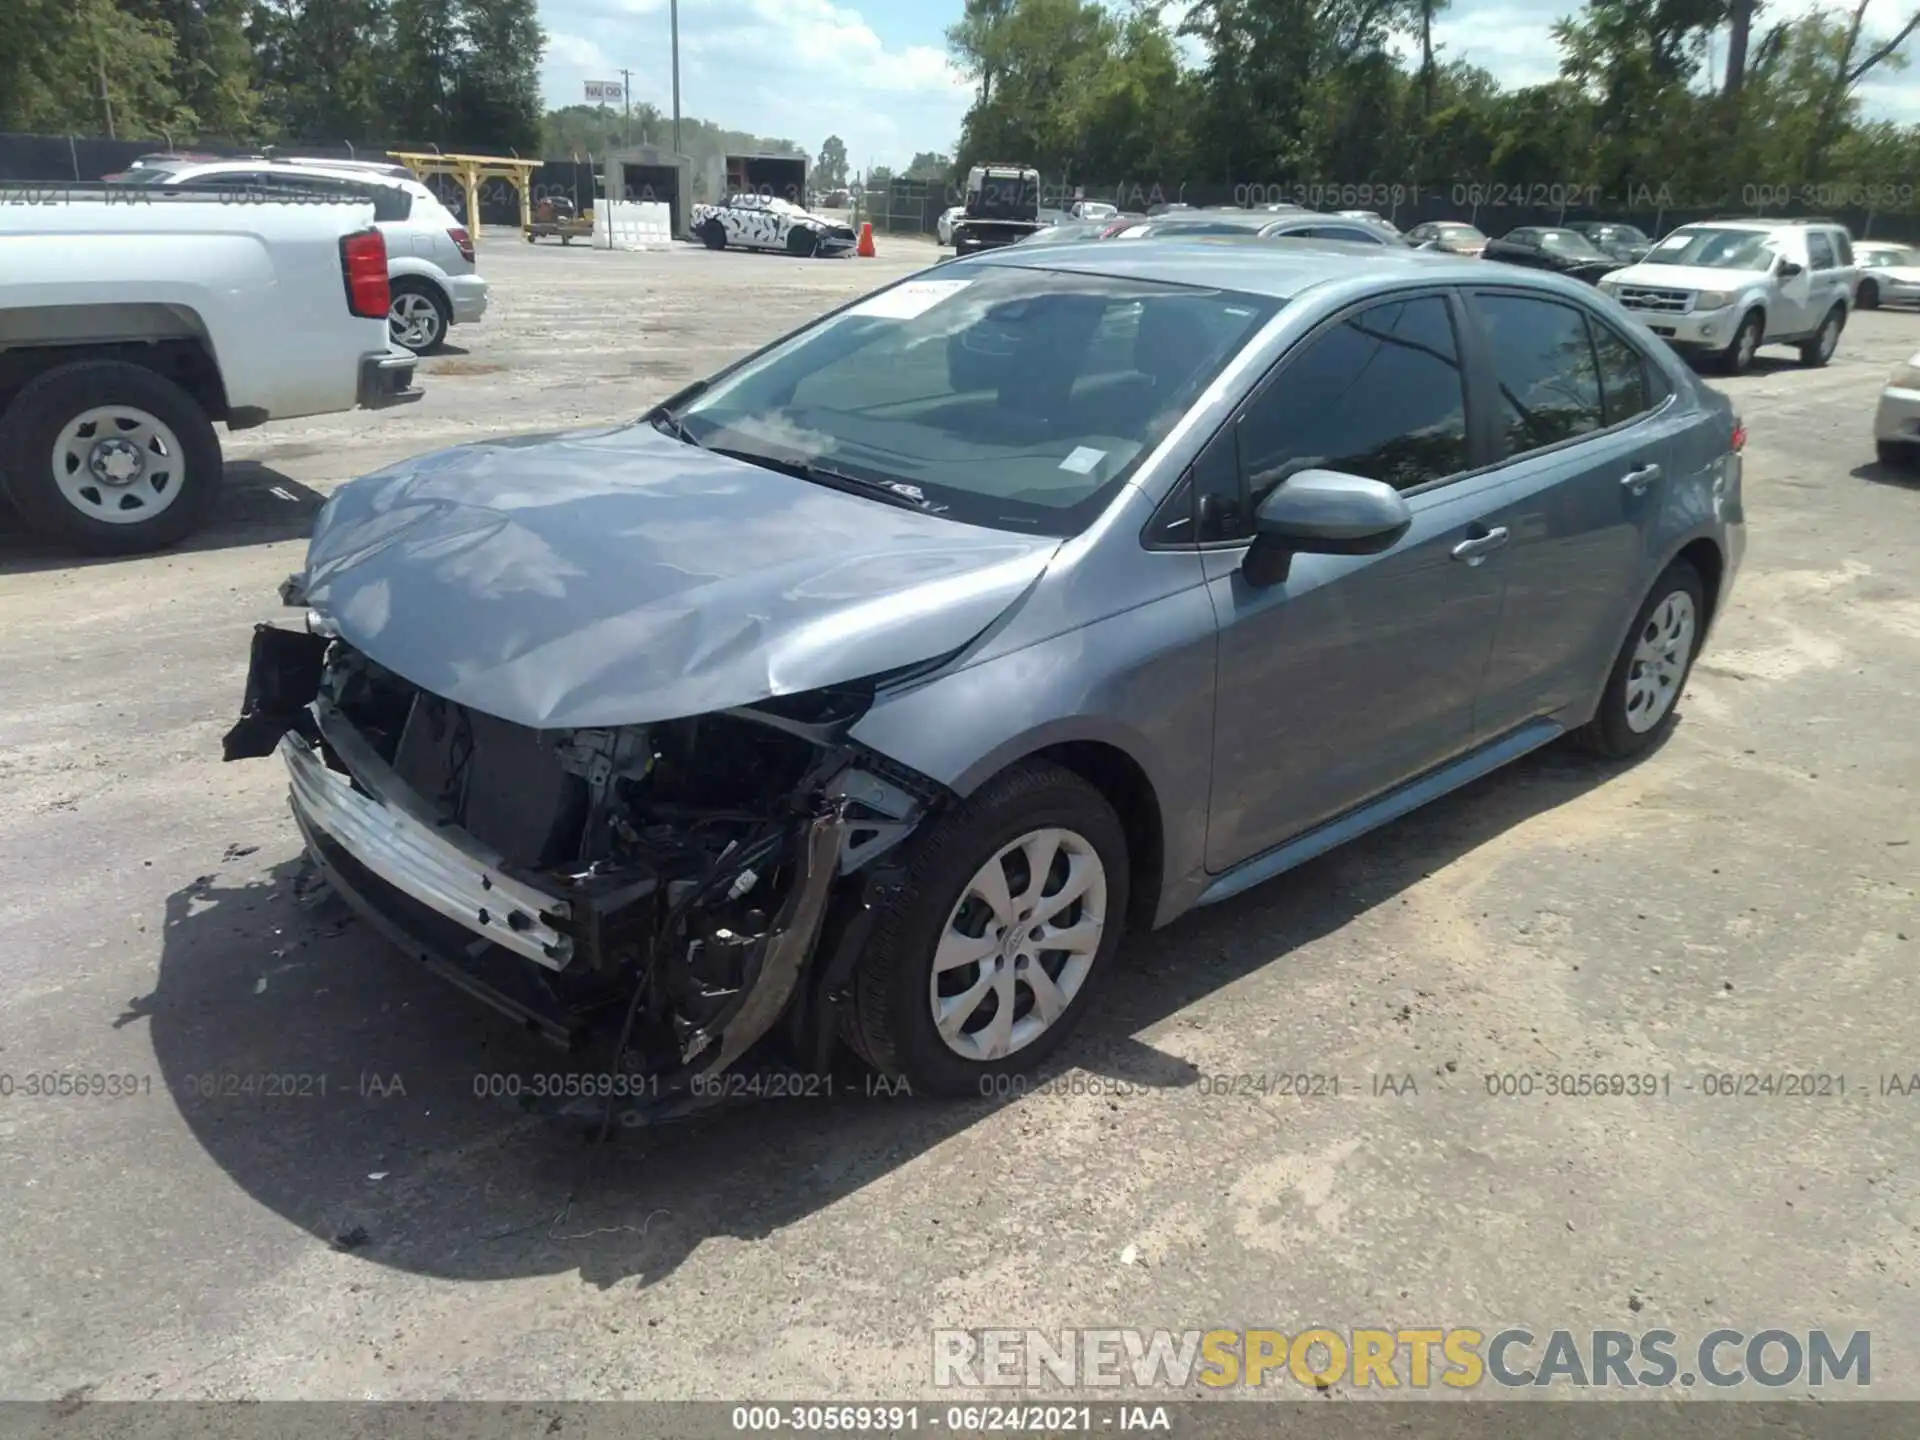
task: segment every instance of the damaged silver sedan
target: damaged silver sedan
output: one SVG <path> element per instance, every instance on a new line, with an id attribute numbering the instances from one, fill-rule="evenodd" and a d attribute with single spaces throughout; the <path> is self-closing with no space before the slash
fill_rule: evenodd
<path id="1" fill-rule="evenodd" d="M 1725 404 L 1553 276 L 1499 277 L 1615 344 L 1610 363 L 1661 404 L 1565 442 L 1536 477 L 1491 413 L 1509 386 L 1469 307 L 1485 267 L 1426 255 L 1146 243 L 1010 250 L 952 263 L 859 300 L 617 428 L 471 444 L 358 479 L 330 499 L 285 598 L 305 627 L 260 627 L 229 760 L 279 753 L 307 850 L 342 896 L 409 955 L 558 1044 L 613 1038 L 619 1063 L 675 1096 L 766 1044 L 819 1071 L 839 1043 L 919 1093 L 976 1095 L 994 1076 L 1039 1065 L 1084 1012 L 1129 920 L 1149 927 L 1248 887 L 1576 727 L 1609 754 L 1656 742 L 1739 553 L 1738 431 Z M 1666 504 L 1623 500 L 1615 474 L 1652 445 L 1665 468 Z M 1481 564 L 1510 532 L 1553 547 Z M 1570 503 L 1564 486 L 1591 462 L 1597 501 Z"/>

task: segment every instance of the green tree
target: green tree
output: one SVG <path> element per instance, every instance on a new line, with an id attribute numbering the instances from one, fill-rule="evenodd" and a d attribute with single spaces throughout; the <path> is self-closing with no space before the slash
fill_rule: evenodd
<path id="1" fill-rule="evenodd" d="M 456 143 L 527 155 L 538 154 L 543 113 L 539 85 L 539 69 L 546 35 L 539 21 L 536 0 L 463 0 L 459 15 L 461 45 L 455 76 L 450 134 Z"/>
<path id="2" fill-rule="evenodd" d="M 377 57 L 385 48 L 387 17 L 381 0 L 264 0 L 256 6 L 249 34 L 255 49 L 264 95 L 260 115 L 263 130 L 270 136 L 333 142 L 396 140 L 383 107 L 382 78 Z M 333 57 L 327 65 L 314 64 L 317 54 Z"/>
<path id="3" fill-rule="evenodd" d="M 163 19 L 136 14 L 109 0 L 0 0 L 0 129 L 148 137 L 190 133 L 194 117 L 182 104 L 174 78 L 176 46 L 172 30 Z"/>
<path id="4" fill-rule="evenodd" d="M 817 188 L 832 190 L 845 188 L 848 183 L 848 157 L 844 141 L 837 135 L 830 135 L 822 143 L 817 157 L 810 168 Z"/>

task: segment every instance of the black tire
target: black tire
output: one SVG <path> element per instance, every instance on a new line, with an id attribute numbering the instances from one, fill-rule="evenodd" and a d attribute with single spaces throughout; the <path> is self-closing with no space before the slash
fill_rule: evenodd
<path id="1" fill-rule="evenodd" d="M 1809 368 L 1821 368 L 1828 364 L 1836 350 L 1840 335 L 1844 329 L 1846 314 L 1844 306 L 1836 304 L 1824 318 L 1817 333 L 1798 348 L 1801 366 Z"/>
<path id="2" fill-rule="evenodd" d="M 445 295 L 433 283 L 411 276 L 402 276 L 392 281 L 390 287 L 392 302 L 389 315 L 389 336 L 393 341 L 417 355 L 432 354 L 443 347 L 452 324 L 450 305 Z M 430 317 L 423 317 L 427 332 L 411 340 L 402 337 L 407 332 L 397 328 L 393 308 L 401 304 L 403 297 L 417 297 L 430 306 Z"/>
<path id="3" fill-rule="evenodd" d="M 1726 374 L 1735 376 L 1744 374 L 1750 369 L 1765 332 L 1765 321 L 1760 311 L 1754 311 L 1744 317 L 1727 346 L 1718 355 L 1719 368 Z"/>
<path id="4" fill-rule="evenodd" d="M 570 246 L 573 237 L 570 235 L 563 235 L 559 237 L 563 247 Z"/>
<path id="5" fill-rule="evenodd" d="M 1110 969 L 1121 938 L 1128 901 L 1128 852 L 1124 829 L 1102 794 L 1078 775 L 1048 762 L 1025 762 L 999 774 L 911 841 L 907 878 L 894 902 L 881 912 L 856 970 L 846 1038 L 866 1061 L 890 1079 L 904 1079 L 915 1093 L 956 1098 L 995 1093 L 995 1078 L 1033 1071 L 1069 1036 Z M 1023 1047 L 996 1061 L 969 1060 L 949 1048 L 936 1029 L 930 1001 L 931 964 L 942 932 L 976 873 L 998 852 L 1029 831 L 1048 826 L 1072 831 L 1087 842 L 1105 870 L 1106 898 L 1102 935 L 1082 984 L 1058 1019 Z"/>
<path id="6" fill-rule="evenodd" d="M 789 231 L 786 247 L 789 254 L 799 258 L 812 258 L 818 253 L 820 238 L 817 233 L 803 227 L 797 226 Z"/>
<path id="7" fill-rule="evenodd" d="M 717 219 L 710 219 L 700 227 L 700 237 L 708 249 L 718 251 L 726 249 L 727 239 L 724 227 Z"/>
<path id="8" fill-rule="evenodd" d="M 1687 561 L 1677 560 L 1660 575 L 1640 608 L 1615 661 L 1595 715 L 1571 735 L 1575 743 L 1591 753 L 1610 759 L 1625 759 L 1646 751 L 1665 738 L 1677 721 L 1679 702 L 1700 647 L 1707 615 L 1704 585 L 1698 571 Z M 1683 594 L 1692 606 L 1693 634 L 1665 709 L 1656 724 L 1636 732 L 1628 716 L 1628 688 L 1635 674 L 1636 649 L 1660 607 L 1675 594 Z"/>
<path id="9" fill-rule="evenodd" d="M 1869 278 L 1861 281 L 1856 294 L 1856 306 L 1862 310 L 1877 310 L 1881 302 L 1877 282 Z"/>
<path id="10" fill-rule="evenodd" d="M 1879 464 L 1887 468 L 1908 469 L 1920 467 L 1920 445 L 1885 440 L 1876 442 L 1876 457 Z"/>
<path id="11" fill-rule="evenodd" d="M 45 372 L 20 390 L 0 418 L 0 489 L 30 529 L 89 553 L 104 555 L 136 554 L 171 547 L 199 527 L 217 498 L 223 480 L 223 458 L 212 422 L 198 401 L 174 381 L 144 367 L 117 361 L 80 361 Z M 162 423 L 178 443 L 179 455 L 163 491 L 174 496 L 148 520 L 114 523 L 84 512 L 62 491 L 54 470 L 53 449 L 68 426 L 85 412 L 110 405 L 137 410 Z M 115 498 L 111 487 L 93 486 L 102 514 Z M 122 493 L 120 511 L 133 491 Z"/>

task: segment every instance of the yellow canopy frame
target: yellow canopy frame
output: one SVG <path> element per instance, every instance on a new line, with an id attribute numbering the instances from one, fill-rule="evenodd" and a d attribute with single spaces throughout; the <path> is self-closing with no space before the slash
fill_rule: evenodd
<path id="1" fill-rule="evenodd" d="M 429 176 L 444 175 L 459 179 L 465 195 L 467 227 L 475 244 L 479 239 L 479 184 L 486 179 L 497 178 L 513 185 L 519 198 L 521 226 L 523 232 L 533 223 L 530 190 L 532 173 L 541 167 L 542 161 L 507 157 L 411 152 L 389 152 L 394 160 L 405 166 L 423 183 Z"/>

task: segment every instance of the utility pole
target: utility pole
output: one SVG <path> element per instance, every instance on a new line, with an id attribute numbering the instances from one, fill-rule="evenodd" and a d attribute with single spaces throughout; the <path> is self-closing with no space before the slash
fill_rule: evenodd
<path id="1" fill-rule="evenodd" d="M 632 144 L 631 135 L 631 70 L 622 68 L 623 86 L 623 102 L 625 146 L 630 149 Z"/>
<path id="2" fill-rule="evenodd" d="M 680 111 L 680 83 L 679 76 L 677 0 L 670 0 L 670 37 L 672 80 L 673 151 L 676 158 L 681 154 Z"/>

